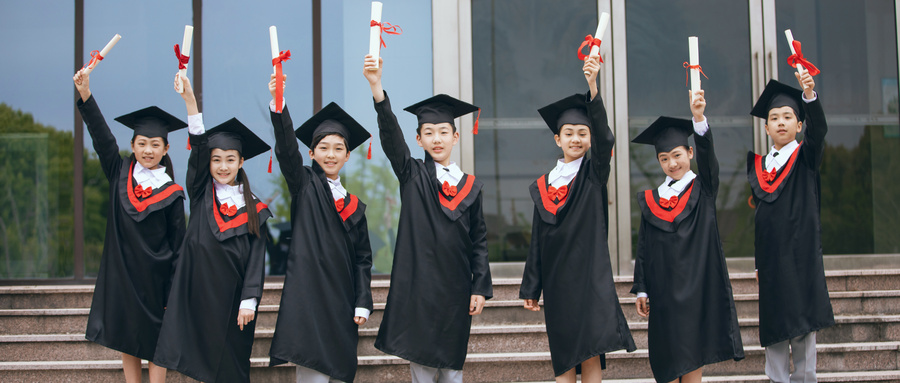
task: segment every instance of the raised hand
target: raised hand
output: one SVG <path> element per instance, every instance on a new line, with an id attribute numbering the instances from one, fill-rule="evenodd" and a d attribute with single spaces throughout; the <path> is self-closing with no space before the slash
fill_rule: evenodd
<path id="1" fill-rule="evenodd" d="M 73 77 L 73 81 L 75 85 L 77 90 L 81 96 L 82 102 L 86 102 L 90 98 L 91 94 L 89 83 L 90 79 L 90 73 L 85 73 L 84 69 L 80 69 Z"/>

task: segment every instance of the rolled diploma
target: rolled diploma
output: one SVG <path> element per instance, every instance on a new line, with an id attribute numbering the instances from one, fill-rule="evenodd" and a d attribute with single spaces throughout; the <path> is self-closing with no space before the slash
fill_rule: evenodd
<path id="1" fill-rule="evenodd" d="M 120 34 L 115 34 L 105 47 L 100 51 L 99 55 L 104 58 L 106 57 L 109 52 L 117 43 L 121 38 Z M 90 65 L 86 68 L 84 72 L 85 74 L 89 74 L 96 66 L 100 60 L 99 60 Z"/>
<path id="2" fill-rule="evenodd" d="M 370 27 L 370 36 L 369 53 L 375 60 L 375 67 L 369 70 L 376 70 L 378 67 L 378 60 L 380 52 L 381 32 L 381 27 L 377 25 Z M 383 3 L 373 0 L 371 10 L 371 19 L 378 23 L 381 22 Z"/>
<path id="3" fill-rule="evenodd" d="M 275 26 L 270 26 L 269 31 L 272 56 L 273 60 L 279 56 L 279 47 L 277 35 L 277 30 Z M 273 64 L 273 74 L 277 72 Z"/>
<path id="4" fill-rule="evenodd" d="M 689 66 L 695 66 L 699 65 L 698 37 L 694 36 L 689 36 Z M 701 90 L 701 82 L 700 77 L 699 68 L 690 68 L 690 79 L 691 83 L 692 99 L 693 97 L 693 93 Z"/>
<path id="5" fill-rule="evenodd" d="M 180 47 L 182 56 L 189 56 L 192 41 L 193 27 L 187 24 L 185 27 L 182 45 Z M 185 69 L 179 69 L 179 75 L 186 77 L 187 69 L 188 64 L 185 64 Z M 178 81 L 176 91 L 179 93 L 183 93 L 182 83 Z"/>
<path id="6" fill-rule="evenodd" d="M 602 12 L 600 16 L 598 26 L 596 31 L 594 35 L 594 38 L 602 40 L 608 25 L 610 16 L 608 12 Z M 590 55 L 598 55 L 600 47 L 598 46 L 592 46 L 591 48 Z"/>
<path id="7" fill-rule="evenodd" d="M 790 29 L 786 29 L 785 32 L 786 38 L 787 38 L 792 55 L 796 54 L 796 52 L 792 44 L 794 40 L 792 33 Z M 806 73 L 806 71 L 802 64 L 797 64 L 796 70 L 797 69 L 801 76 Z"/>

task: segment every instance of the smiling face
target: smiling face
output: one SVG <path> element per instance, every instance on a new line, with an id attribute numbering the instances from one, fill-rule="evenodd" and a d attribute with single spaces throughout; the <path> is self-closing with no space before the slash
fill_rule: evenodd
<path id="1" fill-rule="evenodd" d="M 349 152 L 348 152 L 345 139 L 340 135 L 336 134 L 332 134 L 324 137 L 315 145 L 314 149 L 309 151 L 310 158 L 318 163 L 325 173 L 326 177 L 333 179 L 337 178 L 341 169 L 349 159 Z"/>
<path id="2" fill-rule="evenodd" d="M 559 134 L 554 137 L 557 145 L 563 150 L 564 160 L 567 163 L 578 159 L 584 156 L 586 152 L 590 149 L 591 143 L 591 134 L 588 126 L 580 124 L 565 124 L 559 129 Z"/>
<path id="3" fill-rule="evenodd" d="M 690 168 L 690 161 L 694 155 L 693 148 L 689 148 L 684 146 L 679 146 L 668 152 L 662 152 L 657 154 L 658 160 L 665 174 L 670 177 L 676 180 L 680 180 Z"/>
<path id="4" fill-rule="evenodd" d="M 237 150 L 225 150 L 216 148 L 211 150 L 210 169 L 210 173 L 216 181 L 222 184 L 233 185 L 239 170 L 242 166 L 244 161 Z"/>
<path id="5" fill-rule="evenodd" d="M 137 161 L 145 168 L 150 169 L 154 169 L 158 167 L 160 162 L 167 152 L 169 147 L 162 137 L 149 138 L 142 135 L 137 135 L 132 139 L 131 148 Z"/>
<path id="6" fill-rule="evenodd" d="M 448 165 L 453 146 L 456 145 L 459 139 L 459 133 L 447 122 L 438 124 L 426 123 L 422 124 L 416 139 L 419 146 L 423 148 L 432 157 L 435 162 Z"/>
<path id="7" fill-rule="evenodd" d="M 775 148 L 779 150 L 785 145 L 796 139 L 796 135 L 802 130 L 802 123 L 797 118 L 793 109 L 789 106 L 774 108 L 770 109 L 765 128 L 768 136 L 772 138 Z"/>

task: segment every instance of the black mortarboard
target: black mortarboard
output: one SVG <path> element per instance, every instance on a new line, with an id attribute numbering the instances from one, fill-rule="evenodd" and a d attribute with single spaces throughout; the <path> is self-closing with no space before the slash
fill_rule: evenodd
<path id="1" fill-rule="evenodd" d="M 301 125 L 295 132 L 298 139 L 311 149 L 313 139 L 322 134 L 338 134 L 346 140 L 348 145 L 348 151 L 352 151 L 371 137 L 371 134 L 337 104 L 332 102 Z"/>
<path id="2" fill-rule="evenodd" d="M 237 150 L 245 160 L 252 158 L 271 149 L 267 144 L 241 122 L 235 118 L 231 119 L 207 131 L 208 139 L 208 145 L 210 149 Z"/>
<path id="3" fill-rule="evenodd" d="M 590 119 L 587 114 L 587 108 L 584 94 L 576 94 L 562 99 L 540 109 L 538 111 L 550 129 L 555 134 L 559 134 L 560 128 L 566 124 L 577 124 L 584 125 L 591 127 Z"/>
<path id="4" fill-rule="evenodd" d="M 418 126 L 420 127 L 426 123 L 438 124 L 441 123 L 449 123 L 455 127 L 454 120 L 456 118 L 480 110 L 477 106 L 467 103 L 445 94 L 440 94 L 424 100 L 403 109 L 416 115 L 418 119 Z M 475 125 L 477 130 L 477 121 Z"/>
<path id="5" fill-rule="evenodd" d="M 115 120 L 121 123 L 127 127 L 134 130 L 134 136 L 141 135 L 145 136 L 149 138 L 160 137 L 167 138 L 168 133 L 184 128 L 188 126 L 185 122 L 166 112 L 156 106 L 151 106 L 115 118 Z"/>
<path id="6" fill-rule="evenodd" d="M 631 141 L 634 143 L 654 145 L 657 154 L 670 151 L 677 147 L 682 146 L 690 147 L 687 140 L 693 133 L 693 122 L 689 120 L 662 116 L 660 117 L 636 137 Z"/>
<path id="7" fill-rule="evenodd" d="M 802 98 L 801 100 L 802 91 L 775 80 L 770 80 L 751 111 L 751 115 L 767 120 L 769 112 L 772 108 L 787 106 L 791 107 L 800 122 L 804 121 L 805 117 L 805 111 L 801 108 Z"/>

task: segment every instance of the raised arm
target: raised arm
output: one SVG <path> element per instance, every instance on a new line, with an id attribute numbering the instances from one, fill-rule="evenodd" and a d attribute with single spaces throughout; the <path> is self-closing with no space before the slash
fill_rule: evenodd
<path id="1" fill-rule="evenodd" d="M 815 83 L 812 77 L 807 71 L 802 77 L 795 72 L 798 81 L 804 90 L 802 98 L 805 105 L 800 107 L 805 108 L 807 116 L 804 125 L 804 140 L 812 155 L 806 157 L 809 167 L 816 170 L 820 168 L 823 156 L 825 144 L 825 139 L 828 129 L 827 124 L 822 106 L 818 98 L 817 92 L 814 91 Z"/>
<path id="2" fill-rule="evenodd" d="M 302 154 L 299 151 L 299 145 L 296 137 L 294 133 L 293 123 L 285 101 L 281 113 L 277 113 L 275 107 L 275 75 L 270 75 L 269 89 L 273 99 L 270 103 L 270 115 L 275 137 L 275 154 L 278 159 L 280 168 L 288 186 L 291 196 L 296 195 L 302 190 L 302 186 L 309 182 L 309 174 L 304 166 Z"/>
<path id="3" fill-rule="evenodd" d="M 607 182 L 610 174 L 610 162 L 615 139 L 611 130 L 608 124 L 608 117 L 601 97 L 597 96 L 588 102 L 588 114 L 591 121 L 591 157 L 590 159 L 595 180 L 604 186 Z M 591 97 L 587 93 L 586 98 Z"/>
<path id="4" fill-rule="evenodd" d="M 402 130 L 396 117 L 392 111 L 390 101 L 382 86 L 381 77 L 383 66 L 383 60 L 379 59 L 380 64 L 377 70 L 369 70 L 374 68 L 374 58 L 367 54 L 363 72 L 370 85 L 373 95 L 374 107 L 376 111 L 382 147 L 391 164 L 393 169 L 402 185 L 409 180 L 413 168 L 411 154 L 403 136 Z"/>
<path id="5" fill-rule="evenodd" d="M 719 183 L 719 165 L 715 153 L 713 143 L 713 136 L 704 114 L 706 105 L 704 90 L 700 90 L 695 93 L 689 92 L 689 97 L 694 131 L 694 135 L 696 146 L 696 160 L 698 165 L 699 177 L 704 192 L 714 197 L 717 195 Z"/>
<path id="6" fill-rule="evenodd" d="M 211 175 L 209 171 L 210 161 L 210 153 L 203 123 L 202 115 L 199 111 L 190 81 L 185 77 L 176 74 L 175 82 L 181 81 L 183 89 L 181 95 L 185 102 L 188 115 L 189 142 L 191 146 L 191 150 L 188 161 L 188 167 L 185 184 L 189 198 L 192 199 L 199 197 L 205 192 L 204 188 L 211 183 Z"/>
<path id="7" fill-rule="evenodd" d="M 76 103 L 79 110 L 91 136 L 94 149 L 97 153 L 104 173 L 110 181 L 113 181 L 122 165 L 122 159 L 114 136 L 111 132 L 95 100 L 92 96 L 89 85 L 89 74 L 85 74 L 83 69 L 77 72 L 73 78 L 76 87 L 81 97 Z"/>

